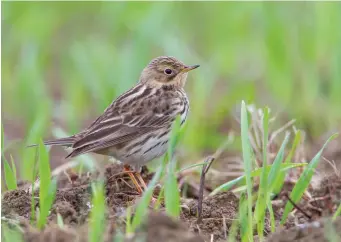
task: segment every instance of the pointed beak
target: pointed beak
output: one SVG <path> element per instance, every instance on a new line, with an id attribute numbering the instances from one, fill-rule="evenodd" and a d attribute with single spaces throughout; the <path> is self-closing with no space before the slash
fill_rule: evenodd
<path id="1" fill-rule="evenodd" d="M 199 65 L 194 65 L 192 66 L 185 66 L 185 68 L 181 71 L 184 73 L 188 72 L 197 68 L 201 66 Z"/>

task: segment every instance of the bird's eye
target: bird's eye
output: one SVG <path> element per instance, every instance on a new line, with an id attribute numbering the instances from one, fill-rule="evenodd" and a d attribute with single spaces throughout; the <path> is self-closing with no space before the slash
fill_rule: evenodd
<path id="1" fill-rule="evenodd" d="M 165 74 L 170 75 L 172 74 L 172 70 L 170 69 L 165 69 L 164 72 Z"/>

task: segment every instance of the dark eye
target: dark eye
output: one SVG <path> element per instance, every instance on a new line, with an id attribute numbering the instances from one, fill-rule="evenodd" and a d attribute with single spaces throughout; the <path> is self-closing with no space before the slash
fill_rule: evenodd
<path id="1" fill-rule="evenodd" d="M 164 72 L 165 74 L 170 75 L 172 74 L 172 70 L 170 69 L 165 69 Z"/>

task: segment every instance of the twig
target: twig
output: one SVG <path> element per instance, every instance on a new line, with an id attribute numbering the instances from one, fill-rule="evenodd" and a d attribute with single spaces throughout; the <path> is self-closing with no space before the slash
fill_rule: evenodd
<path id="1" fill-rule="evenodd" d="M 272 133 L 269 139 L 269 142 L 267 143 L 271 144 L 277 136 L 278 135 L 283 132 L 283 131 L 287 129 L 295 123 L 297 121 L 294 119 L 292 120 L 291 120 L 275 131 L 273 132 Z"/>
<path id="2" fill-rule="evenodd" d="M 311 216 L 307 214 L 307 213 L 302 210 L 304 209 L 302 209 L 296 204 L 291 199 L 288 195 L 289 194 L 285 194 L 285 196 L 292 205 L 305 216 L 310 220 L 311 220 Z"/>
<path id="3" fill-rule="evenodd" d="M 202 209 L 203 197 L 205 182 L 205 176 L 207 173 L 212 164 L 215 159 L 214 157 L 208 157 L 205 162 L 208 163 L 203 166 L 200 179 L 200 185 L 198 197 L 198 217 L 197 222 L 198 224 L 201 223 L 202 219 Z"/>

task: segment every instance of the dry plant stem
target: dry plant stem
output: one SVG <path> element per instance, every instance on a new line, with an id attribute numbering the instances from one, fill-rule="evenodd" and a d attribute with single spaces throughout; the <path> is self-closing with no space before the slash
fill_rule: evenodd
<path id="1" fill-rule="evenodd" d="M 287 129 L 295 123 L 297 121 L 294 119 L 290 121 L 285 124 L 280 128 L 273 132 L 272 133 L 269 139 L 269 144 L 271 144 L 278 135 Z"/>
<path id="2" fill-rule="evenodd" d="M 286 194 L 285 196 L 292 205 L 305 216 L 310 220 L 311 220 L 311 216 L 309 215 L 295 203 L 292 201 L 290 197 Z"/>
<path id="3" fill-rule="evenodd" d="M 202 207 L 203 197 L 205 182 L 205 176 L 207 173 L 212 164 L 215 159 L 214 157 L 208 157 L 205 162 L 208 163 L 204 165 L 202 169 L 200 181 L 199 195 L 198 200 L 198 217 L 197 222 L 198 224 L 202 222 Z"/>

